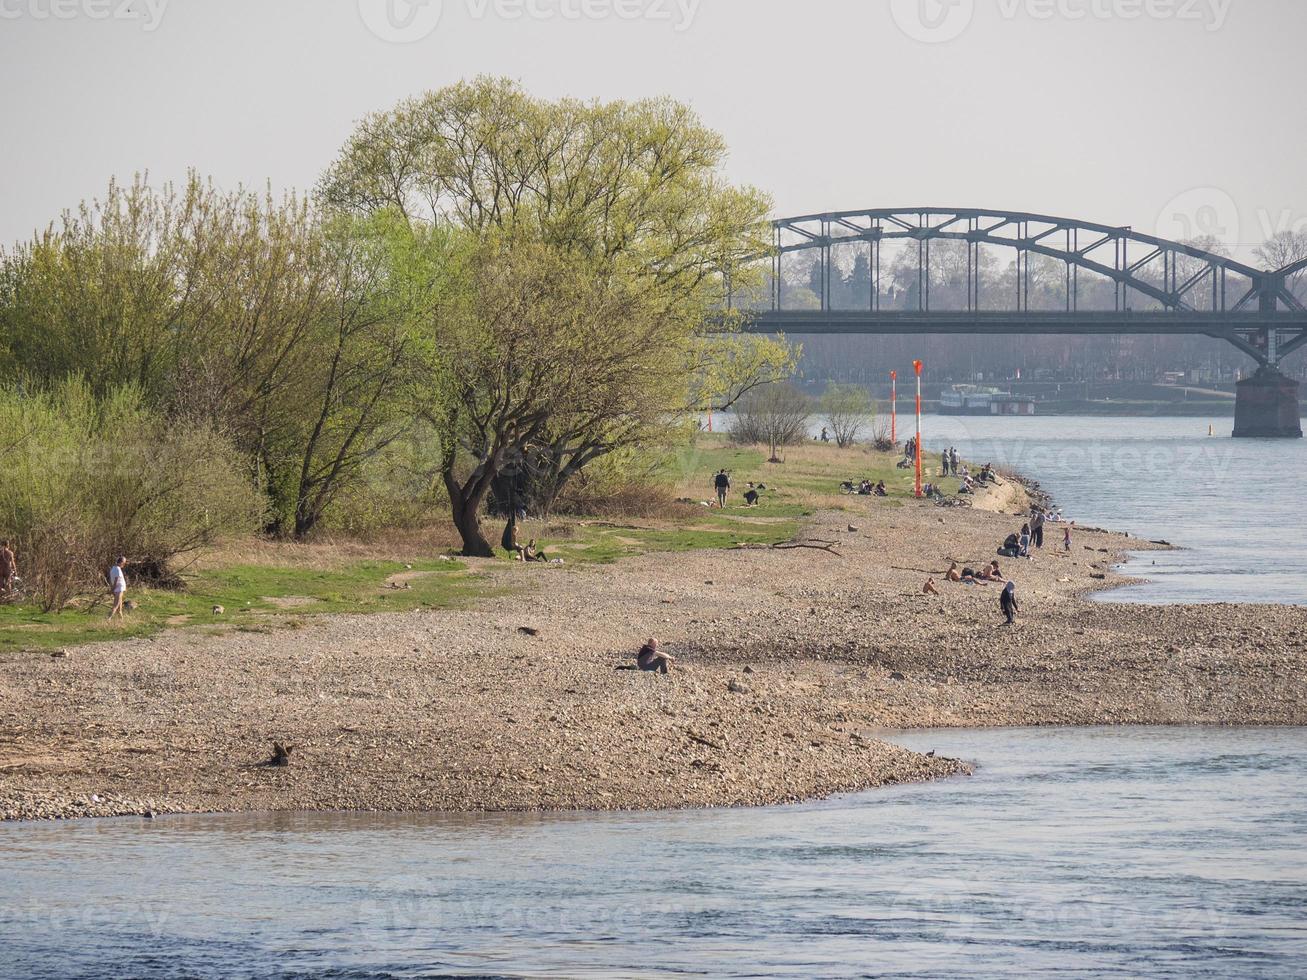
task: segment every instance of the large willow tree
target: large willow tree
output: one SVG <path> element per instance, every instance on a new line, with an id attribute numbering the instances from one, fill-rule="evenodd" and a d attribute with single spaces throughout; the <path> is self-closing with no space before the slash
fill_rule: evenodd
<path id="1" fill-rule="evenodd" d="M 478 79 L 411 99 L 362 121 L 320 183 L 325 204 L 350 215 L 398 215 L 410 226 L 412 247 L 422 248 L 432 227 L 466 235 L 464 296 L 435 306 L 428 335 L 434 368 L 425 411 L 436 422 L 443 446 L 441 471 L 467 555 L 491 555 L 478 515 L 493 483 L 507 465 L 522 466 L 543 477 L 552 495 L 590 460 L 646 439 L 688 409 L 724 406 L 753 386 L 784 376 L 793 366 L 793 353 L 785 343 L 707 331 L 704 324 L 720 306 L 724 276 L 746 285 L 756 265 L 747 261 L 769 249 L 768 199 L 757 190 L 732 186 L 721 177 L 726 144 L 685 106 L 668 100 L 606 103 L 534 99 L 509 80 Z"/>

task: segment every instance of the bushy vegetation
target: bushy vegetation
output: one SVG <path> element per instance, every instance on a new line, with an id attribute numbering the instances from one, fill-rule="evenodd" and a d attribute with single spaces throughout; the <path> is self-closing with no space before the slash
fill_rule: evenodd
<path id="1" fill-rule="evenodd" d="M 68 212 L 36 238 L 0 255 L 0 384 L 7 384 L 0 437 L 23 460 L 3 477 L 28 489 L 0 505 L 0 535 L 16 538 L 52 607 L 89 585 L 116 551 L 125 551 L 160 581 L 169 578 L 176 558 L 226 532 L 251 529 L 300 540 L 324 529 L 363 534 L 451 520 L 469 556 L 495 553 L 480 523 L 489 505 L 596 512 L 649 483 L 691 412 L 727 408 L 744 394 L 788 376 L 798 353 L 783 341 L 733 332 L 738 316 L 718 309 L 725 277 L 745 288 L 769 242 L 766 196 L 722 179 L 725 144 L 684 106 L 668 101 L 593 103 L 536 100 L 507 80 L 481 79 L 423 95 L 363 120 L 310 198 L 223 190 L 193 174 L 182 186 L 111 182 L 104 196 Z"/>
<path id="2" fill-rule="evenodd" d="M 75 593 L 101 585 L 113 555 L 128 555 L 135 576 L 166 584 L 173 578 L 175 560 L 227 534 L 247 533 L 257 528 L 261 504 L 237 453 L 225 439 L 204 425 L 171 422 L 145 405 L 139 387 L 113 388 L 98 396 L 81 380 L 69 380 L 46 392 L 28 393 L 16 388 L 0 389 L 0 430 L 5 464 L 0 469 L 0 523 L 19 556 L 24 586 L 47 611 L 61 609 Z"/>

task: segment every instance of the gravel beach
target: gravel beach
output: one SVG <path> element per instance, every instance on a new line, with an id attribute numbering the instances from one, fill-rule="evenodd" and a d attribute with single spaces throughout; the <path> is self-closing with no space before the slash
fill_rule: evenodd
<path id="1" fill-rule="evenodd" d="M 1307 610 L 1276 606 L 1156 607 L 1090 602 L 1087 592 L 1124 581 L 1110 566 L 1136 540 L 1078 529 L 1071 554 L 1062 554 L 1059 529 L 1033 561 L 1002 561 L 1019 588 L 1022 611 L 1015 628 L 1001 626 L 997 586 L 948 584 L 940 574 L 952 559 L 979 567 L 1021 520 L 1006 513 L 1023 505 L 1012 485 L 973 510 L 860 498 L 852 511 L 823 513 L 807 522 L 803 535 L 839 551 L 754 549 L 654 554 L 601 567 L 484 565 L 490 583 L 512 591 L 468 610 L 306 618 L 266 632 L 176 630 L 150 639 L 6 656 L 0 663 L 0 814 L 9 819 L 189 812 L 293 810 L 529 810 L 663 808 L 768 804 L 965 773 L 966 763 L 908 752 L 877 737 L 885 729 L 1060 724 L 1307 725 Z M 651 634 L 679 658 L 678 670 L 665 677 L 619 670 Z M 274 739 L 292 747 L 289 766 L 266 766 Z M 942 595 L 921 594 L 930 573 Z"/>

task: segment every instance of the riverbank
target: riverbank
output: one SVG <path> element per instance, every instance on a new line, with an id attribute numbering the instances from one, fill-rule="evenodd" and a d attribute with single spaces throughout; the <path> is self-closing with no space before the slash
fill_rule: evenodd
<path id="1" fill-rule="evenodd" d="M 995 587 L 945 584 L 938 574 L 952 558 L 978 566 L 1021 519 L 985 508 L 937 508 L 899 499 L 847 498 L 844 511 L 823 510 L 805 522 L 803 539 L 834 543 L 834 550 L 747 548 L 644 555 L 604 565 L 530 566 L 473 562 L 492 594 L 469 608 L 312 617 L 289 628 L 213 635 L 190 629 L 65 651 L 12 654 L 0 661 L 0 810 L 7 819 L 165 812 L 288 810 L 524 810 L 658 808 L 768 804 L 960 773 L 963 763 L 909 752 L 875 737 L 883 729 L 1062 724 L 1307 724 L 1307 610 L 1243 606 L 1153 607 L 1090 603 L 1085 593 L 1123 581 L 1111 565 L 1141 542 L 1109 533 L 1078 532 L 1070 555 L 1056 551 L 1056 532 L 1035 561 L 1006 563 L 1020 590 L 1022 613 L 1016 628 L 1001 627 Z M 666 678 L 618 670 L 651 633 L 680 658 L 681 669 Z M 293 746 L 289 767 L 264 767 L 274 739 Z M 942 596 L 920 594 L 929 574 L 935 574 Z"/>

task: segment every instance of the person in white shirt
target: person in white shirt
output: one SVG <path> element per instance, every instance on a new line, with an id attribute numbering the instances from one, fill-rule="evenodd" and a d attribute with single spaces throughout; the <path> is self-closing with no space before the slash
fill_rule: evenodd
<path id="1" fill-rule="evenodd" d="M 121 621 L 123 617 L 124 598 L 127 586 L 127 582 L 124 570 L 127 560 L 125 556 L 119 556 L 109 571 L 108 576 L 110 590 L 113 596 L 113 605 L 108 617 L 111 621 L 116 614 Z"/>

